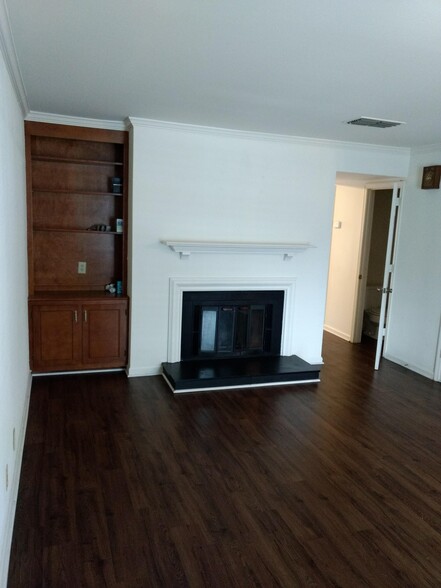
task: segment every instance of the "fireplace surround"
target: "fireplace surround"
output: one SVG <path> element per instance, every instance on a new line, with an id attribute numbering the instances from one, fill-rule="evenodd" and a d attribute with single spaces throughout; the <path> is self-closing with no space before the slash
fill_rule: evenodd
<path id="1" fill-rule="evenodd" d="M 174 393 L 256 386 L 271 386 L 291 383 L 318 382 L 320 366 L 310 364 L 293 354 L 293 326 L 295 294 L 295 278 L 280 278 L 276 277 L 260 278 L 209 278 L 205 277 L 185 278 L 178 277 L 169 279 L 169 300 L 168 361 L 163 363 L 163 376 Z M 182 330 L 184 299 L 184 293 L 208 293 L 215 300 L 219 292 L 230 293 L 231 301 L 238 302 L 237 307 L 251 305 L 237 298 L 240 292 L 267 292 L 270 298 L 275 291 L 283 300 L 283 308 L 277 346 L 279 350 L 270 349 L 256 357 L 253 350 L 244 356 L 240 353 L 233 357 L 212 359 L 206 355 L 198 357 L 190 356 L 185 360 L 182 355 Z M 208 323 L 214 317 L 207 314 Z"/>
<path id="2" fill-rule="evenodd" d="M 168 343 L 167 352 L 167 361 L 171 363 L 181 361 L 181 345 L 183 298 L 184 292 L 199 292 L 204 291 L 208 292 L 225 291 L 233 292 L 244 291 L 284 291 L 284 304 L 282 321 L 280 355 L 288 356 L 294 354 L 293 333 L 290 327 L 293 323 L 295 298 L 295 288 L 296 282 L 295 278 L 266 277 L 262 278 L 213 277 L 171 277 L 169 281 Z"/>

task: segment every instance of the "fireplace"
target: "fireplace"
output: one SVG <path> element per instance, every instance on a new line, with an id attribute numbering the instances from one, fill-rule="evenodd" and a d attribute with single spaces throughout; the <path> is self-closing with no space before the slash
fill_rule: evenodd
<path id="1" fill-rule="evenodd" d="M 183 294 L 181 349 L 181 360 L 212 358 L 230 358 L 235 357 L 279 355 L 280 351 L 284 297 L 284 291 L 240 291 L 194 292 L 190 291 Z"/>
<path id="2" fill-rule="evenodd" d="M 295 291 L 295 278 L 196 278 L 170 278 L 168 341 L 168 361 L 162 363 L 162 375 L 174 393 L 192 392 L 318 382 L 321 366 L 310 364 L 293 354 L 295 334 L 293 327 Z"/>

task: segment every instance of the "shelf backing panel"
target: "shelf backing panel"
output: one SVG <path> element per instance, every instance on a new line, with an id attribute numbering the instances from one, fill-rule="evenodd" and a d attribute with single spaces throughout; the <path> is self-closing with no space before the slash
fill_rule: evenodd
<path id="1" fill-rule="evenodd" d="M 122 279 L 122 239 L 117 235 L 105 235 L 93 232 L 87 233 L 63 233 L 36 231 L 34 235 L 34 290 L 103 290 L 106 284 Z M 85 261 L 87 265 L 86 274 L 78 274 L 78 261 Z"/>
<path id="2" fill-rule="evenodd" d="M 63 139 L 51 137 L 35 136 L 31 136 L 31 152 L 33 156 L 45 156 L 57 158 L 76 159 L 85 159 L 123 163 L 123 145 L 74 139 Z"/>
<path id="3" fill-rule="evenodd" d="M 34 228 L 67 228 L 74 227 L 82 229 L 87 229 L 95 224 L 111 225 L 111 230 L 115 230 L 115 218 L 123 218 L 123 200 L 121 195 L 92 195 L 72 193 L 67 194 L 50 192 L 39 192 L 34 194 L 33 201 L 33 214 Z"/>

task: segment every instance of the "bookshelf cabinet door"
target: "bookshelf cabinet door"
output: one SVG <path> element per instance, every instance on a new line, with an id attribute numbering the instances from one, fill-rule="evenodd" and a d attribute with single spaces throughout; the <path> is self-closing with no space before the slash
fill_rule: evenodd
<path id="1" fill-rule="evenodd" d="M 111 302 L 101 302 L 82 304 L 83 363 L 85 367 L 121 367 L 125 365 L 127 360 L 127 300 Z"/>
<path id="2" fill-rule="evenodd" d="M 32 368 L 35 371 L 76 369 L 81 361 L 81 334 L 80 305 L 70 304 L 31 305 L 31 320 L 32 324 L 31 333 L 31 346 Z"/>

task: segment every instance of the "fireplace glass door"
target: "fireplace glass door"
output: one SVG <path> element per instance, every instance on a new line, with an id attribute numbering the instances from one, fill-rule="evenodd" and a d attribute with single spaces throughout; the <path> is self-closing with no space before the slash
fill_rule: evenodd
<path id="1" fill-rule="evenodd" d="M 283 307 L 283 292 L 264 292 L 246 293 L 239 292 L 215 293 L 187 293 L 191 296 L 184 297 L 181 350 L 183 359 L 190 359 L 208 357 L 230 357 L 247 355 L 280 354 L 280 345 Z"/>
<path id="2" fill-rule="evenodd" d="M 239 354 L 264 351 L 264 344 L 265 306 L 261 305 L 237 306 L 228 305 L 215 307 L 205 306 L 201 307 L 200 353 Z"/>

